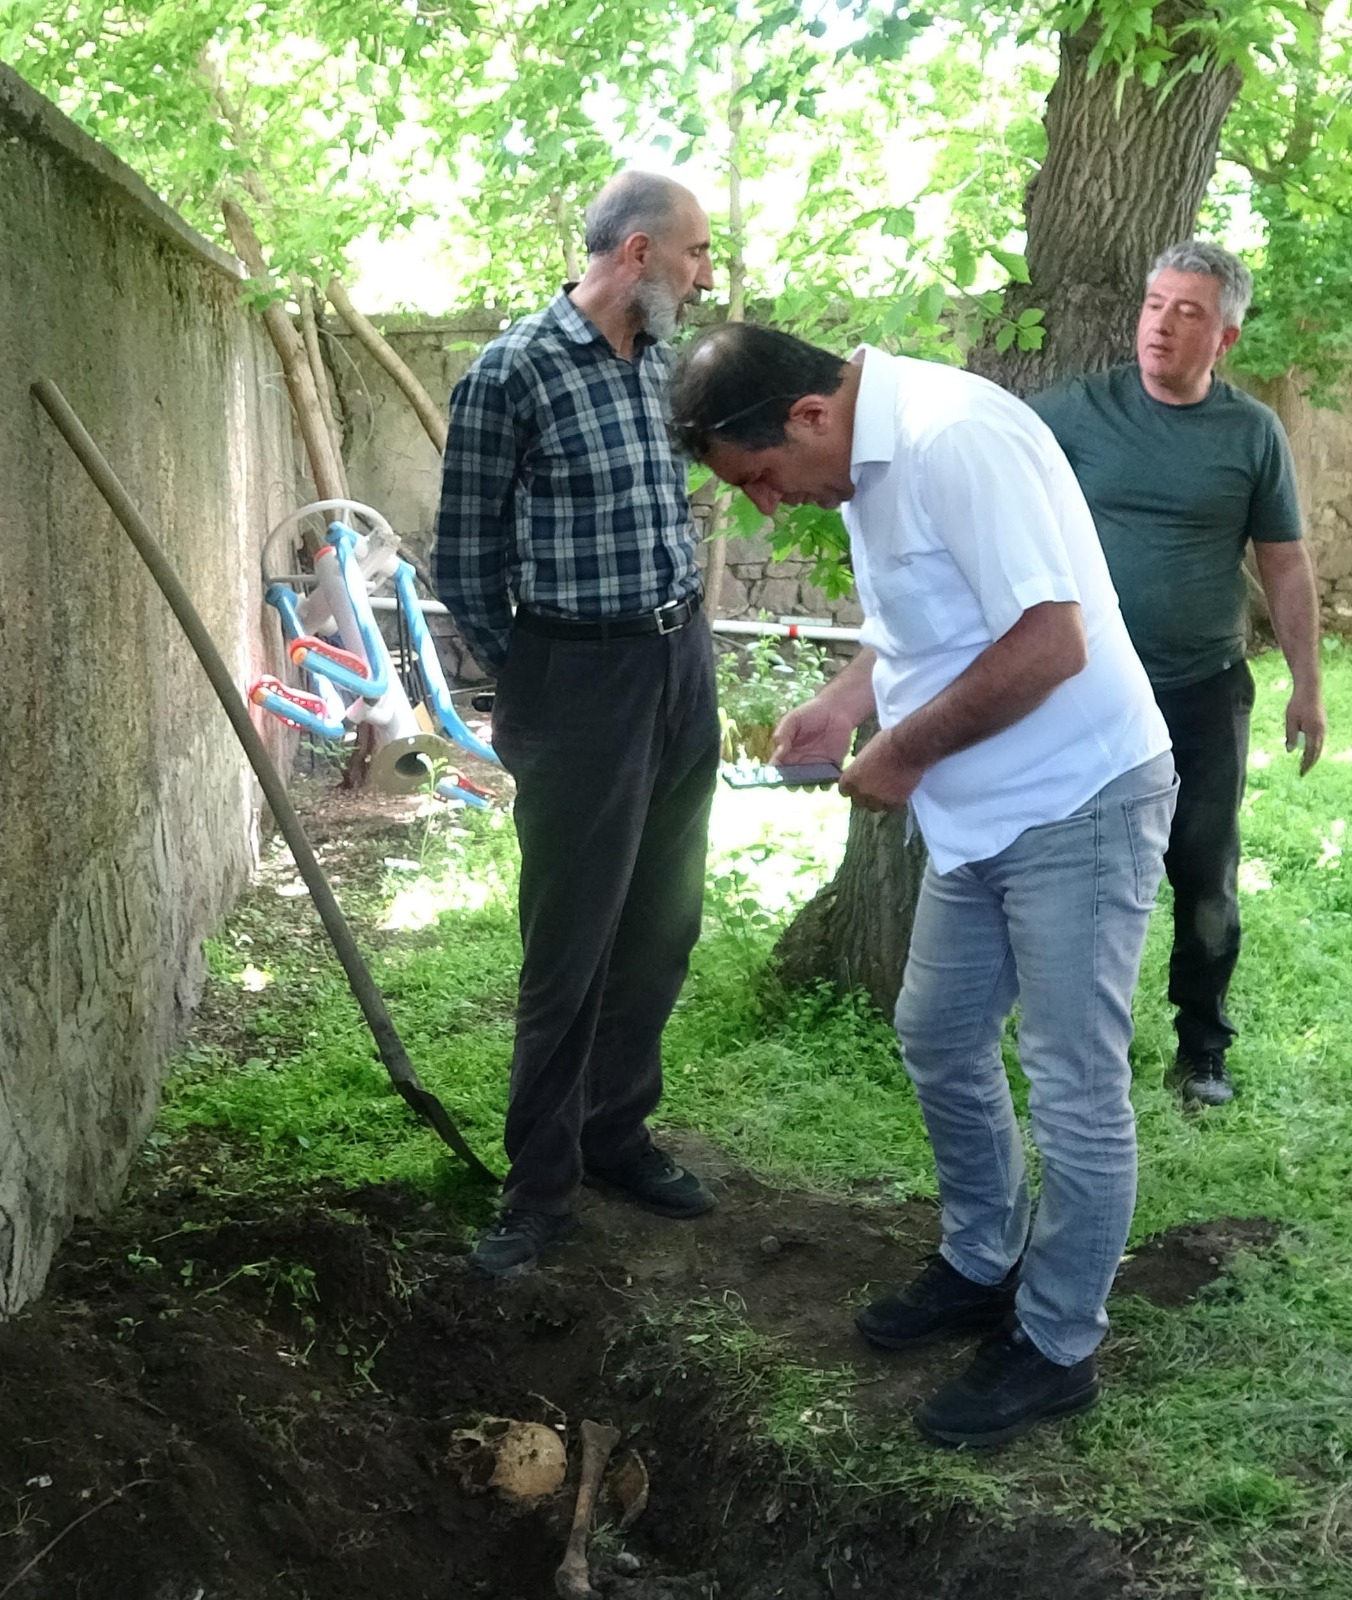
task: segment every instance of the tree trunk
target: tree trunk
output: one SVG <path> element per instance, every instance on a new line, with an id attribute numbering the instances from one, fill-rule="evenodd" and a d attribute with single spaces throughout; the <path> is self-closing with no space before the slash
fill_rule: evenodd
<path id="1" fill-rule="evenodd" d="M 1114 68 L 1086 76 L 1087 59 L 1100 34 L 1095 21 L 1073 34 L 1061 38 L 1059 74 L 1049 96 L 1045 119 L 1048 143 L 1046 159 L 1026 195 L 1027 259 L 1031 282 L 1008 287 L 1004 309 L 1010 319 L 1033 306 L 1045 310 L 1046 339 L 1041 350 L 995 352 L 996 323 L 969 358 L 968 367 L 1020 394 L 1035 392 L 1061 379 L 1130 358 L 1145 277 L 1154 256 L 1167 245 L 1189 236 L 1214 167 L 1220 130 L 1241 81 L 1238 67 L 1183 74 L 1165 100 L 1134 78 L 1122 83 Z M 1160 8 L 1159 19 L 1172 27 L 1203 14 L 1203 7 L 1174 4 Z M 1174 64 L 1186 66 L 1186 50 Z"/>
<path id="2" fill-rule="evenodd" d="M 341 464 L 333 448 L 303 340 L 280 303 L 273 301 L 264 308 L 262 318 L 283 366 L 283 374 L 306 451 L 316 492 L 319 499 L 343 498 L 344 492 Z M 231 242 L 253 279 L 270 289 L 275 285 L 250 218 L 236 202 L 226 197 L 220 202 Z"/>
<path id="3" fill-rule="evenodd" d="M 353 335 L 390 376 L 408 400 L 429 438 L 440 454 L 445 451 L 449 423 L 421 382 L 374 325 L 354 306 L 341 280 L 332 274 L 326 286 L 327 297 Z"/>
<path id="4" fill-rule="evenodd" d="M 324 362 L 320 346 L 313 291 L 308 283 L 298 279 L 293 282 L 293 292 L 299 307 L 299 316 L 303 341 L 313 377 L 321 412 L 328 432 L 342 487 L 341 494 L 346 498 L 349 494 L 343 451 L 342 433 L 336 420 L 331 401 L 328 370 Z"/>
<path id="5" fill-rule="evenodd" d="M 1046 109 L 1048 153 L 1026 199 L 1030 284 L 1011 284 L 1004 301 L 1008 319 L 1034 306 L 1045 312 L 1046 339 L 1041 351 L 995 350 L 998 321 L 969 358 L 969 368 L 1021 394 L 1129 357 L 1146 273 L 1154 254 L 1190 233 L 1213 168 L 1221 125 L 1240 85 L 1238 68 L 1184 73 L 1165 100 L 1133 79 L 1121 85 L 1113 68 L 1087 77 L 1087 59 L 1099 34 L 1096 21 L 1061 41 L 1060 70 Z M 842 986 L 861 985 L 888 1011 L 900 988 L 925 858 L 919 835 L 905 843 L 905 812 L 878 819 L 854 814 L 838 876 L 803 910 L 775 950 L 788 983 L 826 979 Z M 1172 27 L 1204 13 L 1198 5 L 1170 0 L 1157 14 Z M 1187 33 L 1179 39 L 1176 66 L 1187 66 Z"/>
<path id="6" fill-rule="evenodd" d="M 908 812 L 872 813 L 855 806 L 851 812 L 845 855 L 835 878 L 816 895 L 780 938 L 773 955 L 782 980 L 791 988 L 826 979 L 842 990 L 864 989 L 879 1009 L 890 1016 L 900 988 L 926 853 L 918 832 L 906 840 Z"/>

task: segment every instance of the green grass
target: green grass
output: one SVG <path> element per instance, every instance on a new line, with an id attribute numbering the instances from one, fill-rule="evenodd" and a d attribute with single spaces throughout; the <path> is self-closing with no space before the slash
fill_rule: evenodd
<path id="1" fill-rule="evenodd" d="M 1243 1256 L 1192 1306 L 1169 1312 L 1132 1298 L 1114 1303 L 1105 1402 L 1091 1417 L 986 1459 L 933 1452 L 903 1427 L 869 1436 L 852 1415 L 848 1373 L 816 1373 L 732 1325 L 697 1323 L 700 1356 L 736 1374 L 768 1440 L 858 1494 L 900 1489 L 937 1505 L 958 1502 L 1011 1516 L 1035 1510 L 1153 1534 L 1180 1575 L 1204 1582 L 1207 1596 L 1352 1597 L 1352 904 L 1352 875 L 1341 852 L 1352 813 L 1352 651 L 1325 647 L 1332 734 L 1324 761 L 1303 781 L 1280 746 L 1285 674 L 1279 656 L 1261 659 L 1245 829 L 1244 951 L 1231 1002 L 1242 1036 L 1230 1055 L 1242 1095 L 1224 1110 L 1188 1117 L 1161 1084 L 1174 1041 L 1164 993 L 1168 946 L 1167 898 L 1152 926 L 1138 998 L 1134 1097 L 1140 1122 L 1141 1186 L 1132 1242 L 1187 1221 L 1264 1215 L 1282 1229 L 1273 1248 Z M 785 915 L 832 868 L 844 841 L 844 811 L 836 796 L 722 792 L 718 800 L 707 932 L 667 1037 L 668 1089 L 662 1116 L 697 1127 L 769 1178 L 827 1188 L 880 1179 L 899 1195 L 934 1192 L 933 1161 L 889 1028 L 861 1003 L 818 993 L 785 998 L 763 981 L 764 958 Z M 455 1167 L 391 1092 L 306 901 L 279 897 L 275 874 L 252 890 L 212 948 L 213 985 L 203 1026 L 172 1077 L 159 1138 L 206 1126 L 228 1134 L 234 1185 L 402 1180 L 434 1194 L 468 1199 Z M 513 844 L 500 820 L 442 816 L 423 825 L 416 872 L 384 868 L 377 845 L 341 895 L 375 946 L 373 965 L 416 1066 L 485 1154 L 500 1139 L 516 960 Z"/>

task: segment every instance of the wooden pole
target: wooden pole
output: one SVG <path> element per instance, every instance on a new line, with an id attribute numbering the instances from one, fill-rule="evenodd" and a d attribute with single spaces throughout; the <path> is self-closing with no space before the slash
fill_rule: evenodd
<path id="1" fill-rule="evenodd" d="M 308 457 L 311 475 L 319 499 L 347 498 L 343 472 L 326 425 L 304 343 L 282 304 L 274 299 L 263 309 L 263 321 L 282 363 L 283 373 Z M 232 245 L 254 279 L 270 289 L 275 285 L 250 218 L 234 200 L 225 197 L 220 204 Z"/>
<path id="2" fill-rule="evenodd" d="M 329 278 L 326 291 L 329 300 L 358 341 L 392 378 L 409 401 L 433 444 L 444 454 L 448 428 L 446 419 L 418 378 L 371 323 L 352 303 L 341 280 L 335 275 Z"/>

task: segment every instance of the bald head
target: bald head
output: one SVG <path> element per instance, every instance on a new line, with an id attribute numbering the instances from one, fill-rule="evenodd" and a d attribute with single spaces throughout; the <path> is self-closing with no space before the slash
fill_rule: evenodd
<path id="1" fill-rule="evenodd" d="M 588 208 L 585 215 L 586 247 L 589 257 L 608 256 L 619 250 L 627 238 L 639 232 L 655 239 L 664 237 L 681 218 L 699 212 L 698 201 L 689 189 L 667 177 L 639 171 L 629 171 L 620 174 L 608 183 Z"/>

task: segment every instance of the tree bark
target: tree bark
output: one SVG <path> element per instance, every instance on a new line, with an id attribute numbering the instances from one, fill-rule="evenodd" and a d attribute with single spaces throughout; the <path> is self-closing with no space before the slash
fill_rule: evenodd
<path id="1" fill-rule="evenodd" d="M 320 346 L 313 293 L 309 285 L 298 280 L 292 284 L 299 308 L 302 337 L 314 382 L 320 408 L 328 433 L 342 486 L 342 495 L 346 498 L 349 494 L 342 448 L 342 434 L 336 420 L 331 401 L 328 370 L 324 362 Z"/>
<path id="2" fill-rule="evenodd" d="M 1103 68 L 1091 79 L 1085 70 L 1100 29 L 1093 20 L 1075 34 L 1061 37 L 1060 69 L 1046 108 L 1047 155 L 1026 196 L 1027 259 L 1031 283 L 1010 285 L 1005 296 L 1004 314 L 1013 320 L 1032 306 L 1044 309 L 1046 336 L 1041 350 L 996 352 L 997 322 L 969 358 L 968 367 L 1021 395 L 1068 377 L 1130 358 L 1146 273 L 1161 248 L 1189 236 L 1214 167 L 1221 126 L 1241 83 L 1238 67 L 1183 74 L 1165 100 L 1134 78 L 1122 83 L 1115 69 Z M 1206 8 L 1174 0 L 1156 13 L 1170 27 L 1203 15 Z M 1189 56 L 1184 47 L 1174 65 L 1185 67 Z"/>
<path id="3" fill-rule="evenodd" d="M 777 942 L 773 956 L 782 981 L 791 989 L 824 979 L 843 991 L 864 988 L 878 1009 L 890 1016 L 899 992 L 926 855 L 919 833 L 906 838 L 908 812 L 872 813 L 855 806 L 851 812 L 845 855 L 836 875 L 802 911 Z"/>
<path id="4" fill-rule="evenodd" d="M 282 305 L 274 300 L 263 310 L 263 320 L 282 363 L 284 376 L 306 450 L 318 499 L 344 498 L 343 474 L 329 435 L 303 340 Z M 222 199 L 222 211 L 232 245 L 254 279 L 272 288 L 273 280 L 251 221 L 235 200 Z"/>
<path id="5" fill-rule="evenodd" d="M 1046 336 L 1041 351 L 996 350 L 997 321 L 969 358 L 968 367 L 1021 395 L 1061 379 L 1128 358 L 1146 274 L 1154 254 L 1190 233 L 1213 169 L 1221 126 L 1240 85 L 1237 67 L 1183 74 L 1166 100 L 1134 79 L 1120 85 L 1115 69 L 1087 76 L 1087 60 L 1099 34 L 1096 21 L 1061 40 L 1060 69 L 1046 109 L 1047 156 L 1026 197 L 1028 283 L 1010 285 L 1003 306 L 1007 320 L 1034 306 L 1044 309 Z M 862 985 L 881 1008 L 889 1011 L 900 989 L 925 857 L 919 835 L 905 842 L 906 813 L 874 818 L 854 813 L 839 874 L 799 915 L 775 950 L 788 983 L 826 979 L 843 987 Z M 1194 0 L 1168 0 L 1157 14 L 1172 27 L 1204 13 Z M 1186 33 L 1175 66 L 1187 66 Z"/>

